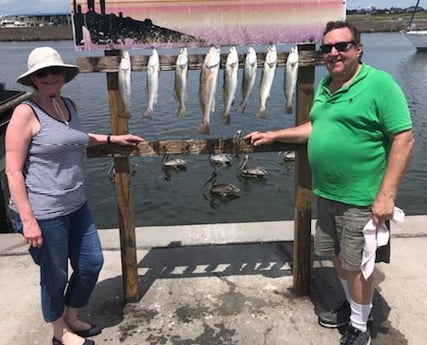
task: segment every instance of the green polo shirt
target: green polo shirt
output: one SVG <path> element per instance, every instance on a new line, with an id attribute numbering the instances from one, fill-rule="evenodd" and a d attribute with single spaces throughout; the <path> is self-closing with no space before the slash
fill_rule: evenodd
<path id="1" fill-rule="evenodd" d="M 310 112 L 310 119 L 312 123 L 312 130 L 308 143 L 308 155 L 313 176 L 314 194 L 328 199 L 358 206 L 371 206 L 381 185 L 387 162 L 387 158 L 391 143 L 390 136 L 412 128 L 412 123 L 406 99 L 400 87 L 390 75 L 367 65 L 363 64 L 361 69 L 350 84 L 331 94 L 328 88 L 331 79 L 328 75 L 321 80 L 315 94 L 313 105 Z"/>

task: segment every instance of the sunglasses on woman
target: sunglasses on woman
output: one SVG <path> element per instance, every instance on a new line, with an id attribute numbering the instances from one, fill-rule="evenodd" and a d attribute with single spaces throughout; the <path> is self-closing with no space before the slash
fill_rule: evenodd
<path id="1" fill-rule="evenodd" d="M 339 52 L 346 52 L 350 47 L 350 46 L 355 44 L 355 42 L 353 41 L 348 41 L 346 42 L 338 42 L 334 44 L 323 44 L 320 46 L 320 50 L 323 54 L 327 54 L 331 52 L 332 50 L 332 48 L 334 48 Z"/>
<path id="2" fill-rule="evenodd" d="M 39 79 L 47 77 L 50 74 L 54 75 L 58 75 L 63 73 L 63 69 L 58 67 L 50 67 L 39 70 L 33 74 Z"/>

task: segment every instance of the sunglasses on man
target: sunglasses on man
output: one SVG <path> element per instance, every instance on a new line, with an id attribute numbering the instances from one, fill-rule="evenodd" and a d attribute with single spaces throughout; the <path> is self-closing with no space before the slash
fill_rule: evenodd
<path id="1" fill-rule="evenodd" d="M 49 74 L 54 75 L 58 75 L 63 73 L 63 69 L 59 67 L 49 67 L 37 71 L 33 74 L 39 79 L 47 77 Z"/>
<path id="2" fill-rule="evenodd" d="M 348 41 L 346 42 L 338 42 L 334 44 L 323 44 L 320 46 L 320 50 L 323 54 L 327 54 L 331 52 L 332 50 L 332 48 L 334 48 L 339 52 L 346 52 L 350 47 L 350 46 L 355 44 L 355 42 L 353 41 Z"/>

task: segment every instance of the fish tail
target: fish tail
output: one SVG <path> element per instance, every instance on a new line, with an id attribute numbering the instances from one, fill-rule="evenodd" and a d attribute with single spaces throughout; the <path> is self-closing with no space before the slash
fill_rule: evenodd
<path id="1" fill-rule="evenodd" d="M 237 109 L 238 112 L 244 113 L 246 106 L 246 104 L 242 103 L 240 103 Z"/>
<path id="2" fill-rule="evenodd" d="M 210 127 L 209 123 L 201 123 L 197 126 L 196 130 L 198 133 L 208 135 L 210 134 Z"/>
<path id="3" fill-rule="evenodd" d="M 266 114 L 266 110 L 264 109 L 258 109 L 257 113 L 256 111 L 256 116 L 259 118 L 265 118 Z"/>
<path id="4" fill-rule="evenodd" d="M 148 108 L 144 111 L 143 116 L 147 118 L 152 119 L 152 115 L 153 111 L 151 108 Z"/>
<path id="5" fill-rule="evenodd" d="M 125 110 L 124 112 L 119 114 L 120 117 L 125 118 L 131 118 L 131 114 L 129 110 Z"/>
<path id="6" fill-rule="evenodd" d="M 224 112 L 221 116 L 220 118 L 220 122 L 223 124 L 230 124 L 230 116 L 229 114 Z"/>
<path id="7" fill-rule="evenodd" d="M 177 117 L 184 117 L 186 113 L 186 108 L 183 106 L 181 106 L 178 108 Z"/>

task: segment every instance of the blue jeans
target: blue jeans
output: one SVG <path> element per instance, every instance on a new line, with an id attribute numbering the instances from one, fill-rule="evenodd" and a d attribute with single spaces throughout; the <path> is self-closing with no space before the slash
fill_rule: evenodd
<path id="1" fill-rule="evenodd" d="M 35 263 L 40 266 L 41 301 L 43 316 L 46 322 L 53 322 L 62 316 L 65 306 L 80 308 L 86 305 L 95 287 L 103 262 L 103 254 L 96 227 L 86 202 L 80 209 L 68 215 L 46 220 L 38 220 L 43 236 L 43 244 L 41 248 L 30 247 L 29 251 Z M 19 215 L 10 209 L 9 216 L 15 231 L 22 233 L 22 225 Z M 68 278 L 68 268 L 70 264 L 73 273 Z"/>

